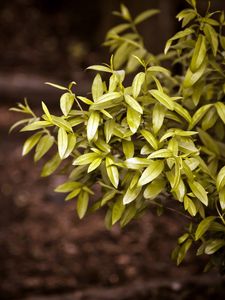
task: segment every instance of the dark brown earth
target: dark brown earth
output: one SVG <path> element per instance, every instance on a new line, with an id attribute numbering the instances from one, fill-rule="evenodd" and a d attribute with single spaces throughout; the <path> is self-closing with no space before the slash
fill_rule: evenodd
<path id="1" fill-rule="evenodd" d="M 0 222 L 0 299 L 41 300 L 116 300 L 179 299 L 225 299 L 225 281 L 214 271 L 207 274 L 202 273 L 204 266 L 205 258 L 196 258 L 193 251 L 179 268 L 170 259 L 170 253 L 176 242 L 177 238 L 185 225 L 182 217 L 171 212 L 166 212 L 162 217 L 157 217 L 154 210 L 150 210 L 140 219 L 132 223 L 123 230 L 116 226 L 110 231 L 105 229 L 103 212 L 97 213 L 88 217 L 81 221 L 76 217 L 74 201 L 65 204 L 62 196 L 53 192 L 54 187 L 64 180 L 63 176 L 55 176 L 49 179 L 39 179 L 40 166 L 33 166 L 32 157 L 21 158 L 21 151 L 22 135 L 14 134 L 8 135 L 8 128 L 16 120 L 17 116 L 8 112 L 8 107 L 1 107 L 0 112 L 0 169 L 0 191 L 1 195 L 0 208 L 1 213 Z"/>

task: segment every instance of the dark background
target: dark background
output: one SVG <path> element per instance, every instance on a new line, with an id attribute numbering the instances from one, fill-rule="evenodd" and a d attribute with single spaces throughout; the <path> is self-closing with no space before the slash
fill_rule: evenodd
<path id="1" fill-rule="evenodd" d="M 63 196 L 53 192 L 54 187 L 67 179 L 63 175 L 57 175 L 47 179 L 39 179 L 42 162 L 34 166 L 31 155 L 21 159 L 21 149 L 24 136 L 18 133 L 8 134 L 8 129 L 19 117 L 7 109 L 27 97 L 35 110 L 40 111 L 40 101 L 45 100 L 52 110 L 57 109 L 60 95 L 57 90 L 45 85 L 45 80 L 66 85 L 71 80 L 77 81 L 79 93 L 88 93 L 93 74 L 83 70 L 90 65 L 109 61 L 108 50 L 101 46 L 107 30 L 119 21 L 111 15 L 111 11 L 119 9 L 120 1 L 114 0 L 73 1 L 65 0 L 0 0 L 0 159 L 0 299 L 59 300 L 104 300 L 191 299 L 224 299 L 224 284 L 217 272 L 201 275 L 206 257 L 196 259 L 194 249 L 182 266 L 178 269 L 170 259 L 170 254 L 180 233 L 186 225 L 183 217 L 168 211 L 159 219 L 154 210 L 150 210 L 143 218 L 134 222 L 123 230 L 116 226 L 110 231 L 105 230 L 104 217 L 101 212 L 88 217 L 81 221 L 75 216 L 75 200 L 64 204 Z M 128 0 L 124 2 L 130 9 L 133 16 L 147 8 L 159 8 L 162 12 L 144 24 L 140 29 L 144 36 L 147 47 L 154 53 L 163 52 L 164 42 L 180 28 L 175 16 L 187 4 L 183 0 Z M 211 0 L 213 9 L 225 9 L 225 0 Z M 208 1 L 199 0 L 199 8 L 204 11 Z"/>
<path id="2" fill-rule="evenodd" d="M 12 102 L 16 94 L 19 99 L 27 96 L 37 100 L 36 94 L 43 90 L 50 93 L 48 88 L 43 87 L 43 81 L 59 81 L 63 83 L 74 80 L 82 82 L 80 88 L 82 92 L 86 90 L 84 82 L 90 78 L 79 71 L 94 63 L 108 62 L 109 56 L 106 49 L 101 46 L 107 31 L 111 26 L 117 24 L 118 19 L 111 14 L 112 10 L 118 10 L 121 1 L 113 0 L 77 1 L 63 0 L 16 0 L 12 1 L 0 0 L 0 7 L 0 89 L 1 103 L 11 98 Z M 138 27 L 144 36 L 146 47 L 154 53 L 162 52 L 165 42 L 180 26 L 174 16 L 188 4 L 184 1 L 176 0 L 125 0 L 124 2 L 130 9 L 133 17 L 145 9 L 154 8 L 159 8 L 162 12 Z M 221 0 L 211 0 L 212 9 L 221 9 L 225 8 L 225 2 Z M 208 0 L 199 0 L 199 8 L 203 11 L 207 6 Z"/>

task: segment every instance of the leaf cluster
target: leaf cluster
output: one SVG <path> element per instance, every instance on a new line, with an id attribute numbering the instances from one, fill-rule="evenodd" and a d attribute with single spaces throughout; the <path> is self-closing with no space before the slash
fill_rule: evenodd
<path id="1" fill-rule="evenodd" d="M 34 160 L 38 161 L 52 148 L 55 155 L 43 165 L 42 176 L 49 176 L 58 169 L 64 160 L 68 160 L 68 180 L 56 188 L 57 192 L 66 193 L 66 200 L 76 199 L 78 217 L 83 218 L 85 214 L 105 206 L 107 208 L 105 220 L 108 227 L 118 222 L 123 227 L 151 206 L 161 208 L 167 206 L 167 199 L 170 194 L 176 203 L 177 210 L 191 219 L 186 232 L 180 237 L 172 256 L 180 264 L 193 243 L 198 243 L 197 255 L 208 254 L 211 258 L 209 265 L 224 265 L 225 237 L 225 148 L 224 140 L 225 132 L 225 71 L 225 37 L 223 33 L 225 23 L 224 12 L 210 12 L 209 7 L 204 16 L 198 13 L 196 0 L 187 0 L 191 7 L 180 12 L 177 17 L 182 23 L 182 29 L 167 41 L 163 55 L 154 56 L 145 48 L 143 40 L 137 29 L 139 24 L 159 12 L 155 10 L 147 10 L 133 19 L 127 7 L 121 5 L 121 11 L 114 13 L 122 19 L 122 23 L 111 29 L 107 35 L 105 45 L 110 47 L 112 54 L 110 64 L 94 65 L 88 68 L 96 73 L 91 86 L 91 93 L 87 96 L 76 95 L 73 90 L 74 82 L 65 87 L 49 83 L 54 87 L 64 91 L 59 102 L 62 114 L 58 116 L 51 113 L 46 104 L 42 102 L 43 116 L 37 117 L 26 102 L 13 110 L 29 114 L 30 118 L 22 119 L 17 125 L 26 124 L 21 130 L 33 133 L 25 142 L 23 148 L 23 156 L 34 149 Z M 98 200 L 91 199 L 97 185 L 100 191 Z M 181 75 L 173 71 L 176 64 L 181 66 Z M 125 80 L 129 72 L 131 79 L 130 84 Z M 172 68 L 164 68 L 165 60 Z"/>

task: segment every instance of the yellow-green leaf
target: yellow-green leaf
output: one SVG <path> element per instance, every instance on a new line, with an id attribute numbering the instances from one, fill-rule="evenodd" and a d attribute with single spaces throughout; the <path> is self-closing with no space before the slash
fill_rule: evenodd
<path id="1" fill-rule="evenodd" d="M 128 141 L 124 140 L 122 142 L 123 151 L 125 155 L 126 159 L 128 159 L 132 157 L 133 157 L 134 153 L 134 143 L 132 141 Z"/>
<path id="2" fill-rule="evenodd" d="M 82 219 L 84 216 L 87 210 L 89 201 L 89 196 L 88 192 L 84 191 L 81 191 L 79 195 L 77 200 L 77 204 L 76 207 L 79 218 Z"/>
<path id="3" fill-rule="evenodd" d="M 145 73 L 143 72 L 138 73 L 135 77 L 132 83 L 132 93 L 134 98 L 137 98 L 139 96 L 141 89 L 142 86 L 145 80 Z"/>
<path id="4" fill-rule="evenodd" d="M 99 158 L 99 154 L 95 153 L 96 152 L 92 152 L 90 153 L 86 153 L 80 156 L 74 160 L 73 165 L 85 165 L 89 164 L 94 160 L 98 158 Z"/>
<path id="5" fill-rule="evenodd" d="M 217 112 L 220 118 L 223 122 L 225 125 L 225 104 L 222 102 L 216 102 L 215 105 Z"/>
<path id="6" fill-rule="evenodd" d="M 194 73 L 199 69 L 205 58 L 207 49 L 206 48 L 206 39 L 204 35 L 201 34 L 200 33 L 196 42 L 195 48 L 193 53 L 191 62 L 190 67 L 191 71 Z"/>
<path id="7" fill-rule="evenodd" d="M 157 9 L 148 9 L 150 10 L 146 10 L 138 15 L 134 20 L 134 22 L 136 25 L 155 15 L 159 13 L 160 11 Z"/>
<path id="8" fill-rule="evenodd" d="M 66 130 L 62 128 L 59 128 L 58 133 L 58 150 L 60 158 L 63 159 L 66 151 L 67 150 L 68 142 L 68 138 Z"/>
<path id="9" fill-rule="evenodd" d="M 142 189 L 141 187 L 135 187 L 132 189 L 129 187 L 126 192 L 123 198 L 123 204 L 127 204 L 133 201 L 137 198 L 140 193 Z"/>
<path id="10" fill-rule="evenodd" d="M 225 166 L 221 168 L 217 176 L 216 183 L 217 190 L 220 191 L 225 185 Z"/>
<path id="11" fill-rule="evenodd" d="M 127 94 L 125 94 L 124 97 L 126 103 L 134 110 L 141 114 L 143 113 L 143 110 L 140 104 L 131 96 Z"/>
<path id="12" fill-rule="evenodd" d="M 106 168 L 107 174 L 110 180 L 110 181 L 115 188 L 117 188 L 119 183 L 119 173 L 117 167 L 116 167 L 114 162 L 112 158 L 108 157 L 106 157 Z"/>
<path id="13" fill-rule="evenodd" d="M 40 139 L 43 133 L 41 132 L 39 132 L 35 134 L 28 138 L 25 142 L 23 146 L 22 154 L 23 156 L 30 152 L 38 142 Z"/>
<path id="14" fill-rule="evenodd" d="M 218 39 L 218 35 L 214 28 L 210 25 L 209 24 L 205 24 L 203 28 L 203 30 L 211 46 L 213 53 L 214 56 L 216 56 L 218 48 L 218 43 L 219 45 Z"/>
<path id="15" fill-rule="evenodd" d="M 61 160 L 57 152 L 53 157 L 51 157 L 53 158 L 46 162 L 42 169 L 41 175 L 42 177 L 46 177 L 50 175 L 58 168 L 61 163 Z"/>
<path id="16" fill-rule="evenodd" d="M 209 228 L 211 224 L 215 219 L 215 217 L 214 216 L 211 216 L 207 217 L 200 222 L 196 230 L 195 235 L 195 240 L 197 240 L 201 238 L 206 232 Z"/>
<path id="17" fill-rule="evenodd" d="M 162 105 L 160 103 L 156 103 L 154 106 L 152 114 L 153 131 L 155 134 L 159 131 L 163 124 L 166 113 L 166 108 Z"/>
<path id="18" fill-rule="evenodd" d="M 100 75 L 101 74 L 97 74 L 94 79 L 92 85 L 92 96 L 94 100 L 95 101 L 99 99 L 103 94 L 103 84 L 102 79 Z"/>
<path id="19" fill-rule="evenodd" d="M 136 132 L 138 129 L 140 125 L 141 119 L 141 114 L 135 110 L 128 106 L 127 111 L 127 122 L 130 129 L 132 133 L 136 133 Z"/>
<path id="20" fill-rule="evenodd" d="M 144 171 L 141 176 L 138 182 L 138 186 L 141 186 L 146 184 L 152 181 L 159 176 L 162 172 L 164 168 L 164 162 L 161 160 L 152 161 L 154 160 L 150 161 L 148 166 Z"/>
<path id="21" fill-rule="evenodd" d="M 163 105 L 170 110 L 174 110 L 174 103 L 172 99 L 166 94 L 163 92 L 159 90 L 158 90 L 153 89 L 149 91 L 151 95 Z"/>
<path id="22" fill-rule="evenodd" d="M 124 211 L 125 207 L 123 203 L 123 201 L 120 197 L 114 204 L 112 208 L 112 225 L 113 225 L 119 220 L 120 220 L 121 217 Z"/>
<path id="23" fill-rule="evenodd" d="M 158 142 L 154 135 L 151 132 L 144 129 L 140 131 L 142 135 L 146 140 L 152 147 L 155 150 L 159 149 L 158 148 Z"/>
<path id="24" fill-rule="evenodd" d="M 87 137 L 90 142 L 94 137 L 98 129 L 99 124 L 100 120 L 100 117 L 99 112 L 93 111 L 90 114 L 90 116 L 87 123 Z"/>
<path id="25" fill-rule="evenodd" d="M 35 152 L 34 158 L 35 162 L 41 159 L 49 150 L 53 145 L 55 140 L 53 136 L 45 135 L 39 141 L 36 147 Z"/>
<path id="26" fill-rule="evenodd" d="M 65 93 L 61 96 L 60 101 L 60 106 L 61 110 L 66 117 L 69 113 L 73 105 L 75 97 L 75 95 L 68 92 L 66 93 Z"/>
<path id="27" fill-rule="evenodd" d="M 97 168 L 98 168 L 102 161 L 102 158 L 95 158 L 97 159 L 93 160 L 94 161 L 90 164 L 87 172 L 89 173 L 96 169 Z"/>
<path id="28" fill-rule="evenodd" d="M 204 188 L 199 182 L 195 181 L 191 182 L 192 181 L 188 181 L 188 183 L 190 187 L 191 190 L 196 197 L 206 206 L 208 206 L 208 198 L 206 190 Z"/>
<path id="29" fill-rule="evenodd" d="M 146 188 L 143 195 L 145 199 L 153 199 L 157 197 L 164 189 L 166 184 L 165 180 L 161 178 L 157 178 L 151 182 Z"/>

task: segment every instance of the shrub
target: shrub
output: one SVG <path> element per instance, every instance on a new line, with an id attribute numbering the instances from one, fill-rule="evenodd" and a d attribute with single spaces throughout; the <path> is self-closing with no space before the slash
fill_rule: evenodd
<path id="1" fill-rule="evenodd" d="M 115 14 L 122 19 L 122 23 L 113 28 L 108 32 L 105 43 L 112 53 L 110 64 L 94 65 L 88 68 L 96 72 L 91 88 L 91 95 L 79 96 L 74 93 L 75 82 L 71 82 L 68 87 L 47 83 L 52 86 L 63 91 L 60 101 L 62 115 L 58 116 L 51 113 L 43 101 L 42 106 L 44 114 L 40 117 L 36 116 L 27 103 L 19 105 L 12 110 L 28 114 L 29 118 L 21 121 L 14 126 L 25 124 L 21 131 L 33 133 L 23 144 L 23 156 L 35 149 L 34 160 L 38 161 L 53 147 L 55 155 L 43 165 L 41 176 L 50 176 L 66 159 L 68 174 L 68 180 L 56 188 L 56 192 L 67 193 L 66 200 L 76 199 L 76 205 L 78 216 L 82 219 L 87 212 L 97 210 L 103 206 L 107 207 L 106 222 L 108 228 L 117 222 L 123 227 L 151 206 L 156 206 L 160 209 L 167 206 L 169 196 L 172 195 L 176 209 L 191 219 L 188 228 L 180 238 L 172 255 L 179 266 L 193 242 L 198 244 L 197 255 L 208 254 L 210 259 L 206 268 L 217 265 L 223 273 L 225 268 L 225 146 L 223 142 L 225 134 L 225 76 L 224 69 L 225 59 L 224 12 L 210 12 L 209 7 L 204 16 L 199 15 L 195 0 L 187 0 L 191 7 L 180 12 L 177 17 L 182 23 L 182 29 L 167 41 L 164 54 L 155 56 L 146 49 L 141 36 L 136 27 L 146 19 L 158 13 L 158 10 L 147 10 L 133 19 L 127 7 L 121 4 L 121 10 Z M 91 196 L 96 185 L 100 188 L 99 199 L 94 201 Z M 165 61 L 169 68 L 163 67 Z M 182 71 L 176 73 L 176 68 Z"/>

